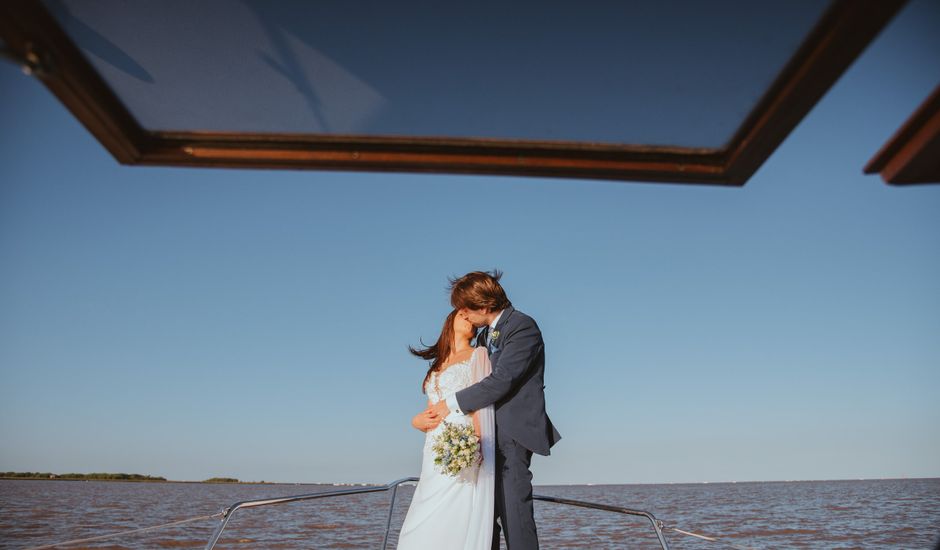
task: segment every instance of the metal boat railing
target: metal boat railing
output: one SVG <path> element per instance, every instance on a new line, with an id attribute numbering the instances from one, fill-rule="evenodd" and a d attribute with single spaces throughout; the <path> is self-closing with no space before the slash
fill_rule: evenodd
<path id="1" fill-rule="evenodd" d="M 641 517 L 643 517 L 649 520 L 655 532 L 663 550 L 669 550 L 668 544 L 663 533 L 664 524 L 651 513 L 644 511 L 620 507 L 575 500 L 555 497 L 538 495 L 533 495 L 533 499 L 548 502 L 605 511 Z"/>
<path id="2" fill-rule="evenodd" d="M 374 486 L 313 493 L 275 498 L 244 501 L 237 502 L 223 510 L 221 520 L 208 542 L 205 550 L 212 550 L 216 544 L 228 522 L 236 511 L 240 509 L 316 499 L 387 491 L 391 490 L 392 494 L 382 548 L 385 549 L 387 545 L 393 509 L 398 486 L 407 483 L 416 483 L 420 478 L 414 477 L 400 479 L 381 486 Z"/>
<path id="3" fill-rule="evenodd" d="M 316 499 L 370 493 L 391 491 L 387 518 L 382 548 L 383 550 L 387 547 L 397 490 L 400 485 L 415 483 L 420 479 L 414 476 L 397 480 L 384 485 L 354 488 L 274 498 L 242 501 L 235 503 L 223 510 L 221 520 L 207 544 L 206 550 L 213 550 L 227 524 L 237 510 L 249 508 Z M 580 507 L 646 518 L 652 525 L 663 550 L 670 550 L 663 534 L 663 523 L 649 512 L 614 506 L 548 496 L 534 495 L 534 500 Z"/>

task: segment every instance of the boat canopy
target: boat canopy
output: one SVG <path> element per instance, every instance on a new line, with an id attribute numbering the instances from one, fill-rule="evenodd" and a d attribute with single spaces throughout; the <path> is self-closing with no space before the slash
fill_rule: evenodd
<path id="1" fill-rule="evenodd" d="M 14 0 L 0 4 L 0 31 L 6 52 L 41 79 L 120 163 L 149 165 L 294 168 L 499 174 L 743 185 L 903 5 L 903 0 L 817 0 L 754 2 L 748 0 L 625 2 L 521 1 L 448 4 L 426 1 L 392 2 L 328 2 L 245 0 L 130 2 L 123 0 Z"/>

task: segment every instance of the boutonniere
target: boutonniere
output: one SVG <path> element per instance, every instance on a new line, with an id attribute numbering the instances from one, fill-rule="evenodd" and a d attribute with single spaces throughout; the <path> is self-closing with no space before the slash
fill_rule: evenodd
<path id="1" fill-rule="evenodd" d="M 490 335 L 490 343 L 494 345 L 495 345 L 501 333 L 497 330 L 493 330 Z"/>

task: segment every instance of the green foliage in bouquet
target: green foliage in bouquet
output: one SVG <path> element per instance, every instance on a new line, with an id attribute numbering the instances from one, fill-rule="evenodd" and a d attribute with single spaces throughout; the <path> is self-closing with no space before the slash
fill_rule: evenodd
<path id="1" fill-rule="evenodd" d="M 479 461 L 480 453 L 479 439 L 475 433 L 473 426 L 469 424 L 452 424 L 444 421 L 444 429 L 435 437 L 432 447 L 434 454 L 434 462 L 440 472 L 444 474 L 456 477 L 462 471 Z"/>

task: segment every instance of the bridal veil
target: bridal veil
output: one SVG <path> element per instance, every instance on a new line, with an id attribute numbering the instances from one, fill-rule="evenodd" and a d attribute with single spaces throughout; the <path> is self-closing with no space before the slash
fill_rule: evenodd
<path id="1" fill-rule="evenodd" d="M 475 488 L 466 549 L 485 549 L 490 547 L 492 540 L 495 499 L 495 416 L 493 406 L 491 405 L 477 411 L 481 434 L 481 451 L 483 460 L 478 472 Z M 474 350 L 470 363 L 472 383 L 476 383 L 491 374 L 492 368 L 486 347 L 481 346 Z"/>

